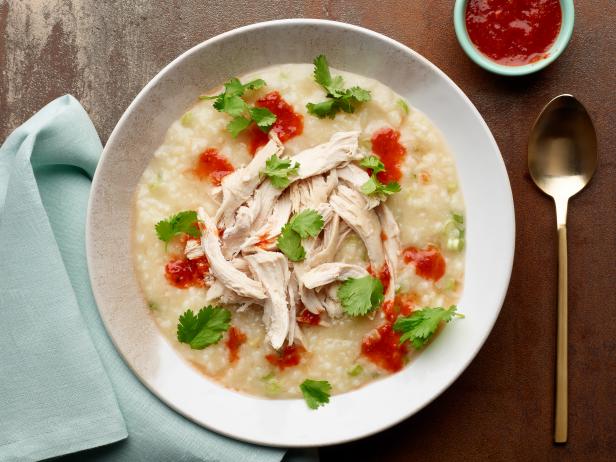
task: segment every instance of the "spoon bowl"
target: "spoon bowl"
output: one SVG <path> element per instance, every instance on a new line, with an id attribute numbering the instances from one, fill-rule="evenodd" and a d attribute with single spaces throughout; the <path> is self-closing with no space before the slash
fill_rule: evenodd
<path id="1" fill-rule="evenodd" d="M 560 95 L 548 103 L 537 119 L 532 130 L 528 148 L 528 166 L 531 176 L 538 187 L 554 199 L 556 210 L 559 256 L 558 319 L 556 377 L 556 393 L 554 442 L 565 443 L 567 439 L 567 243 L 566 217 L 569 198 L 583 189 L 593 176 L 597 165 L 597 146 L 595 130 L 589 115 L 583 105 L 571 95 Z"/>
<path id="2" fill-rule="evenodd" d="M 577 99 L 570 95 L 562 95 L 555 98 L 547 104 L 536 121 L 531 133 L 528 151 L 528 165 L 531 176 L 539 188 L 549 195 L 568 198 L 576 194 L 587 185 L 595 171 L 597 163 L 597 155 L 596 136 L 593 124 L 585 108 Z"/>

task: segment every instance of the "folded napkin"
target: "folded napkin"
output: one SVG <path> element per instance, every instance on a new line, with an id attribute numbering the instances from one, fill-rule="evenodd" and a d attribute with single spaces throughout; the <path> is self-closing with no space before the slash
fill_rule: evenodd
<path id="1" fill-rule="evenodd" d="M 91 179 L 101 151 L 101 145 L 95 129 L 83 108 L 73 97 L 67 95 L 52 102 L 11 134 L 0 150 L 0 461 L 37 460 L 89 449 L 86 453 L 76 454 L 74 459 L 125 461 L 280 461 L 284 450 L 245 444 L 208 431 L 177 414 L 152 395 L 131 372 L 115 350 L 101 323 L 89 284 L 84 244 L 86 211 Z"/>

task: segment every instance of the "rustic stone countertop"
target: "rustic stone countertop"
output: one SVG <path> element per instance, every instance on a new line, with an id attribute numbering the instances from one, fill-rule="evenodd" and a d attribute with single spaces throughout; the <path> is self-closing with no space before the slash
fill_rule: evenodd
<path id="1" fill-rule="evenodd" d="M 616 117 L 616 0 L 577 0 L 576 23 L 570 46 L 554 64 L 536 75 L 519 78 L 503 78 L 485 72 L 468 59 L 456 41 L 452 21 L 453 1 L 339 1 L 203 1 L 0 0 L 0 141 L 47 102 L 67 92 L 79 99 L 91 116 L 104 142 L 132 98 L 165 64 L 190 47 L 217 34 L 245 24 L 284 17 L 325 18 L 357 24 L 385 34 L 413 48 L 445 71 L 468 95 L 488 123 L 500 147 L 510 177 L 516 208 L 517 231 L 515 263 L 508 295 L 495 328 L 474 362 L 442 396 L 416 415 L 389 430 L 357 442 L 321 449 L 322 460 L 390 461 L 543 460 L 607 461 L 616 459 Z M 599 144 L 599 168 L 589 187 L 571 201 L 569 215 L 569 444 L 560 447 L 552 444 L 556 321 L 557 261 L 554 209 L 550 199 L 540 193 L 532 183 L 526 168 L 526 149 L 529 131 L 537 114 L 549 99 L 561 93 L 572 93 L 585 104 L 595 122 Z"/>

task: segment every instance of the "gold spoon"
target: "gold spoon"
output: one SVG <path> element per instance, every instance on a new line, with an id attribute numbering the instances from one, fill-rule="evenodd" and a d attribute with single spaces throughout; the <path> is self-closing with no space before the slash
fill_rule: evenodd
<path id="1" fill-rule="evenodd" d="M 596 136 L 593 124 L 587 112 L 581 103 L 572 96 L 564 94 L 555 98 L 548 103 L 537 119 L 531 132 L 528 148 L 528 165 L 531 176 L 538 187 L 553 198 L 556 206 L 559 258 L 558 313 L 555 419 L 554 441 L 558 443 L 567 442 L 567 243 L 566 218 L 569 198 L 576 194 L 586 186 L 592 177 L 597 165 L 597 151 Z"/>

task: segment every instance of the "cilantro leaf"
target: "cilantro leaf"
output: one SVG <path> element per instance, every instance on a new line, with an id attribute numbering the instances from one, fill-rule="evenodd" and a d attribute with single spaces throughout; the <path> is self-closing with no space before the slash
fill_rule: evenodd
<path id="1" fill-rule="evenodd" d="M 254 90 L 259 89 L 266 85 L 266 82 L 262 79 L 255 79 L 243 85 L 244 89 L 247 90 Z"/>
<path id="2" fill-rule="evenodd" d="M 239 96 L 235 95 L 230 97 L 225 97 L 222 102 L 222 108 L 220 109 L 215 105 L 216 109 L 220 111 L 225 112 L 233 117 L 243 116 L 246 112 L 248 108 L 248 104 Z"/>
<path id="3" fill-rule="evenodd" d="M 357 86 L 347 89 L 346 95 L 352 98 L 358 102 L 366 102 L 370 101 L 371 97 L 370 91 L 369 91 Z"/>
<path id="4" fill-rule="evenodd" d="M 266 162 L 265 169 L 261 173 L 265 174 L 270 180 L 273 186 L 280 189 L 286 188 L 290 183 L 290 177 L 297 176 L 299 165 L 296 161 L 293 166 L 291 160 L 287 159 L 281 159 L 276 155 L 272 155 Z"/>
<path id="5" fill-rule="evenodd" d="M 435 308 L 424 308 L 414 312 L 410 315 L 405 317 L 399 317 L 395 322 L 393 327 L 394 331 L 403 333 L 400 339 L 401 344 L 406 341 L 410 341 L 415 349 L 419 349 L 423 348 L 433 335 L 442 322 L 446 323 L 450 321 L 453 316 L 462 317 L 464 316 L 456 313 L 457 306 L 453 305 L 446 309 L 441 307 Z"/>
<path id="6" fill-rule="evenodd" d="M 378 173 L 385 171 L 385 166 L 381 160 L 376 156 L 372 155 L 362 159 L 359 164 L 365 168 L 372 170 L 370 179 L 363 184 L 359 190 L 366 195 L 370 195 L 375 194 L 384 196 L 388 196 L 400 191 L 400 185 L 396 182 L 390 182 L 386 185 L 380 182 L 377 176 Z"/>
<path id="7" fill-rule="evenodd" d="M 317 237 L 323 227 L 324 223 L 323 217 L 316 211 L 312 209 L 307 209 L 291 217 L 293 218 L 288 223 L 293 230 L 299 234 L 302 239 L 309 237 L 307 236 Z"/>
<path id="8" fill-rule="evenodd" d="M 307 379 L 300 385 L 300 389 L 309 408 L 313 410 L 329 402 L 330 394 L 332 388 L 329 382 Z"/>
<path id="9" fill-rule="evenodd" d="M 385 166 L 378 156 L 371 155 L 362 159 L 360 162 L 360 165 L 365 168 L 372 170 L 372 173 L 378 173 L 385 170 Z"/>
<path id="10" fill-rule="evenodd" d="M 189 344 L 192 349 L 202 349 L 210 345 L 217 343 L 222 337 L 223 333 L 227 331 L 230 324 L 231 312 L 224 308 L 210 305 L 200 309 L 196 316 L 192 310 L 188 309 L 180 316 L 177 328 L 177 338 L 179 342 Z"/>
<path id="11" fill-rule="evenodd" d="M 309 113 L 320 118 L 334 118 L 337 112 L 342 111 L 352 114 L 359 103 L 370 101 L 371 95 L 369 91 L 357 86 L 348 89 L 344 89 L 344 81 L 342 76 L 331 77 L 328 61 L 324 55 L 318 55 L 314 61 L 314 80 L 326 90 L 328 99 L 319 103 L 308 103 L 306 106 Z"/>
<path id="12" fill-rule="evenodd" d="M 283 226 L 281 233 L 277 240 L 277 246 L 290 260 L 296 262 L 304 260 L 306 255 L 305 250 L 301 244 L 301 238 L 299 234 L 290 227 L 289 223 Z"/>
<path id="13" fill-rule="evenodd" d="M 258 127 L 265 131 L 269 130 L 276 120 L 276 115 L 272 113 L 268 108 L 253 107 L 249 109 L 252 120 L 256 123 Z"/>
<path id="14" fill-rule="evenodd" d="M 332 80 L 329 68 L 329 65 L 325 56 L 323 55 L 319 55 L 313 60 L 314 68 L 313 74 L 314 76 L 314 80 L 323 87 L 327 87 L 331 84 Z"/>
<path id="15" fill-rule="evenodd" d="M 378 179 L 374 176 L 371 176 L 369 180 L 368 180 L 362 185 L 360 189 L 363 194 L 367 195 L 371 195 L 376 193 L 378 189 L 380 183 Z"/>
<path id="16" fill-rule="evenodd" d="M 184 233 L 192 237 L 196 238 L 200 237 L 200 232 L 197 225 L 197 213 L 194 211 L 182 211 L 170 217 L 166 220 L 159 221 L 155 226 L 155 230 L 159 239 L 167 244 L 175 236 Z"/>
<path id="17" fill-rule="evenodd" d="M 333 119 L 338 111 L 338 107 L 337 100 L 333 99 L 329 99 L 319 103 L 308 103 L 306 106 L 309 113 L 316 116 L 321 119 L 325 118 L 329 118 Z"/>
<path id="18" fill-rule="evenodd" d="M 246 118 L 242 116 L 237 116 L 229 122 L 227 126 L 227 130 L 229 131 L 233 138 L 236 138 L 240 132 L 247 128 L 251 124 L 251 120 Z"/>
<path id="19" fill-rule="evenodd" d="M 388 196 L 400 191 L 401 190 L 400 185 L 396 182 L 390 182 L 385 185 L 379 181 L 377 177 L 373 174 L 368 181 L 365 182 L 360 188 L 361 192 L 366 195 L 370 195 L 377 194 Z"/>
<path id="20" fill-rule="evenodd" d="M 246 88 L 241 83 L 239 79 L 234 77 L 224 84 L 225 90 L 224 95 L 227 97 L 238 96 L 242 96 Z"/>
<path id="21" fill-rule="evenodd" d="M 381 304 L 383 300 L 383 286 L 379 279 L 369 275 L 359 278 L 350 278 L 343 282 L 338 289 L 337 295 L 345 313 L 354 316 L 364 315 L 373 310 Z"/>
<path id="22" fill-rule="evenodd" d="M 283 227 L 277 241 L 278 248 L 292 261 L 300 261 L 304 260 L 306 253 L 301 243 L 301 238 L 306 238 L 310 236 L 315 237 L 319 234 L 324 224 L 323 217 L 317 212 L 311 209 L 307 209 L 293 216 L 289 222 Z"/>
<path id="23" fill-rule="evenodd" d="M 199 96 L 203 100 L 215 99 L 213 107 L 220 112 L 226 113 L 233 117 L 227 126 L 227 129 L 231 134 L 235 138 L 254 121 L 262 131 L 268 131 L 276 121 L 276 115 L 266 108 L 260 108 L 249 105 L 242 97 L 247 90 L 256 90 L 266 85 L 265 81 L 261 79 L 255 79 L 243 85 L 238 78 L 232 78 L 224 84 L 224 92 L 214 96 Z"/>

